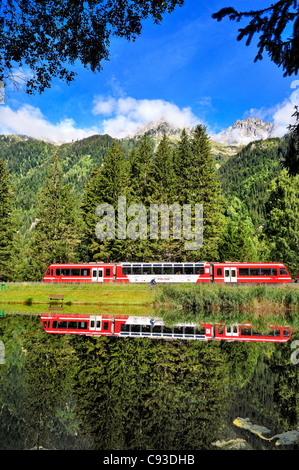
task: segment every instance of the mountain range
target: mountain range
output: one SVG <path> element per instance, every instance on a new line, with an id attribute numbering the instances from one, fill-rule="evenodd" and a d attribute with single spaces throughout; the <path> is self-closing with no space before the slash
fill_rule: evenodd
<path id="1" fill-rule="evenodd" d="M 264 140 L 269 138 L 278 137 L 274 124 L 269 122 L 265 122 L 259 118 L 247 118 L 243 120 L 238 120 L 230 127 L 217 134 L 210 134 L 211 141 L 220 144 L 232 146 L 242 146 L 254 141 L 260 140 Z M 162 119 L 155 122 L 151 122 L 139 128 L 136 133 L 129 136 L 126 138 L 141 138 L 146 132 L 154 141 L 159 141 L 165 133 L 169 139 L 174 140 L 179 139 L 182 129 L 174 126 Z M 193 127 L 188 127 L 185 129 L 188 134 L 191 134 Z"/>

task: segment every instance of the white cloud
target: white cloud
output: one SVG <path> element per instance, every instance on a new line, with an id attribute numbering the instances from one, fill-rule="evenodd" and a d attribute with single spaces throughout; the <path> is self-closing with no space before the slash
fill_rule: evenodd
<path id="1" fill-rule="evenodd" d="M 117 99 L 110 97 L 97 96 L 94 101 L 93 114 L 98 115 L 107 116 L 102 122 L 104 132 L 115 138 L 120 138 L 125 137 L 137 131 L 138 128 L 150 122 L 154 122 L 163 119 L 173 126 L 181 128 L 194 126 L 199 123 L 199 119 L 194 115 L 190 107 L 180 108 L 175 104 L 159 99 L 154 100 L 144 99 L 138 100 L 131 97 L 121 98 Z"/>
<path id="2" fill-rule="evenodd" d="M 17 110 L 13 110 L 8 106 L 1 105 L 0 112 L 0 134 L 21 134 L 37 138 L 50 140 L 57 143 L 65 142 L 69 142 L 73 140 L 81 139 L 98 133 L 98 129 L 94 128 L 88 129 L 81 129 L 76 127 L 74 120 L 69 118 L 61 120 L 55 124 L 50 123 L 43 115 L 39 108 L 35 108 L 29 105 L 24 105 Z"/>
<path id="3" fill-rule="evenodd" d="M 283 137 L 288 131 L 288 126 L 295 123 L 295 118 L 293 115 L 295 110 L 295 106 L 299 106 L 299 88 L 291 93 L 290 97 L 286 99 L 282 102 L 270 108 L 263 107 L 259 109 L 251 109 L 246 115 L 252 117 L 258 117 L 264 120 L 268 120 L 274 124 L 275 132 L 276 137 Z M 292 81 L 291 87 L 292 89 L 296 88 L 299 84 L 299 80 Z"/>

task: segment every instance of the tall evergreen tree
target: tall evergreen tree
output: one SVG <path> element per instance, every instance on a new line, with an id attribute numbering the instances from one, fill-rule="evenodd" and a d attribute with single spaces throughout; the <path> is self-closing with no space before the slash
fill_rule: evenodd
<path id="1" fill-rule="evenodd" d="M 299 255 L 298 251 L 299 241 L 299 201 L 298 197 L 299 189 L 299 175 L 293 177 L 289 176 L 286 169 L 283 169 L 279 177 L 272 181 L 271 188 L 268 201 L 266 205 L 267 216 L 264 231 L 267 239 L 270 244 L 270 257 L 269 261 L 280 261 L 285 263 L 293 275 L 298 268 L 299 262 Z"/>
<path id="2" fill-rule="evenodd" d="M 10 176 L 7 170 L 4 162 L 0 159 L 0 280 L 5 281 L 10 279 L 12 267 L 11 264 L 11 260 L 13 252 L 14 242 L 14 231 L 15 233 L 13 214 L 13 190 L 10 184 Z"/>
<path id="3" fill-rule="evenodd" d="M 118 236 L 118 198 L 121 196 L 127 198 L 129 194 L 128 191 L 128 165 L 124 154 L 116 142 L 113 142 L 105 159 L 100 169 L 96 168 L 92 171 L 89 181 L 86 186 L 82 201 L 81 208 L 84 225 L 84 234 L 82 242 L 81 253 L 82 261 L 117 261 L 126 256 L 126 239 Z M 103 225 L 102 234 L 103 238 L 99 238 L 96 233 L 96 227 L 99 221 L 99 217 L 96 213 L 97 207 L 103 204 L 109 204 L 112 212 L 114 212 L 114 219 L 109 220 L 114 227 L 114 238 L 111 239 L 108 232 L 108 227 Z M 103 211 L 102 220 L 108 220 L 109 214 Z M 104 238 L 104 231 L 108 237 Z"/>
<path id="4" fill-rule="evenodd" d="M 40 192 L 38 199 L 37 221 L 33 231 L 32 241 L 30 246 L 31 262 L 30 277 L 37 280 L 42 278 L 48 265 L 52 263 L 63 263 L 76 261 L 76 250 L 80 242 L 80 227 L 75 202 L 70 193 L 69 187 L 63 184 L 63 177 L 61 165 L 57 156 L 51 164 L 49 168 L 48 177 L 43 188 Z"/>
<path id="5" fill-rule="evenodd" d="M 152 191 L 151 178 L 151 171 L 154 155 L 151 141 L 146 132 L 141 139 L 139 144 L 137 150 L 132 150 L 129 161 L 130 161 L 130 184 L 133 198 L 135 202 L 140 203 L 147 203 L 149 199 L 149 195 Z"/>
<path id="6" fill-rule="evenodd" d="M 178 198 L 181 204 L 190 204 L 193 211 L 193 223 L 194 221 L 194 210 L 195 204 L 203 204 L 203 245 L 200 250 L 191 250 L 187 252 L 182 249 L 181 258 L 191 260 L 208 259 L 212 260 L 217 259 L 218 255 L 217 247 L 221 236 L 222 230 L 221 199 L 220 185 L 216 174 L 214 158 L 211 152 L 211 146 L 204 126 L 198 125 L 189 139 L 184 131 L 180 139 L 179 147 L 178 172 L 175 164 L 175 168 L 178 184 Z"/>

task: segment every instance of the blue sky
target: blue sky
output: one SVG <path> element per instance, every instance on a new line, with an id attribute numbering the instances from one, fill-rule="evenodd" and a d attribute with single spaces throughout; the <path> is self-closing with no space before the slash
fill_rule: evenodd
<path id="1" fill-rule="evenodd" d="M 71 86 L 55 79 L 51 88 L 40 95 L 28 96 L 22 90 L 16 91 L 7 87 L 5 94 L 5 103 L 0 105 L 0 134 L 26 134 L 59 142 L 75 140 L 95 134 L 108 133 L 115 137 L 122 137 L 135 132 L 138 127 L 148 122 L 163 118 L 180 127 L 186 127 L 200 123 L 207 126 L 209 134 L 215 134 L 230 126 L 238 119 L 249 117 L 260 117 L 277 125 L 278 133 L 282 134 L 290 121 L 295 104 L 299 104 L 296 77 L 283 77 L 283 71 L 270 61 L 266 55 L 262 61 L 253 63 L 257 51 L 255 39 L 249 47 L 236 40 L 240 24 L 226 19 L 219 23 L 211 18 L 211 14 L 226 6 L 231 6 L 241 10 L 248 10 L 248 0 L 213 0 L 209 1 L 185 0 L 185 5 L 166 15 L 160 25 L 154 25 L 151 20 L 145 22 L 141 35 L 132 44 L 121 38 L 112 38 L 110 48 L 110 60 L 103 63 L 103 72 L 95 74 L 76 64 L 77 77 Z M 252 10 L 269 6 L 271 0 L 254 0 L 249 3 Z"/>

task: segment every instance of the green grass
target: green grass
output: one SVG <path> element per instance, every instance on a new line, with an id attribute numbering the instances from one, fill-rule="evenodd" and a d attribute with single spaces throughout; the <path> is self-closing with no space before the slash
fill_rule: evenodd
<path id="1" fill-rule="evenodd" d="M 299 285 L 284 285 L 280 286 L 258 285 L 247 286 L 237 285 L 204 284 L 158 285 L 152 290 L 149 285 L 139 284 L 66 284 L 24 283 L 7 283 L 4 291 L 0 291 L 0 310 L 15 312 L 41 313 L 49 311 L 49 305 L 62 304 L 64 312 L 73 313 L 84 313 L 88 314 L 97 313 L 141 315 L 151 315 L 158 316 L 171 323 L 189 321 L 203 322 L 207 321 L 242 322 L 275 322 L 286 324 L 298 325 L 299 321 L 298 317 Z M 49 302 L 49 296 L 58 294 L 64 296 L 63 301 Z"/>
<path id="2" fill-rule="evenodd" d="M 134 284 L 135 285 L 111 284 L 57 284 L 53 283 L 49 284 L 43 283 L 7 283 L 5 286 L 5 291 L 0 290 L 0 304 L 5 304 L 9 303 L 18 304 L 26 304 L 31 306 L 37 304 L 50 304 L 49 297 L 52 295 L 64 295 L 63 305 L 116 305 L 139 306 L 148 306 L 153 305 L 154 297 L 153 292 L 148 285 Z"/>

